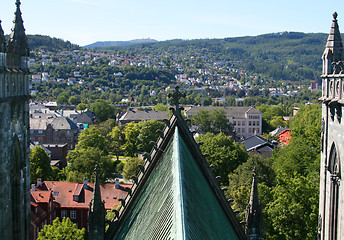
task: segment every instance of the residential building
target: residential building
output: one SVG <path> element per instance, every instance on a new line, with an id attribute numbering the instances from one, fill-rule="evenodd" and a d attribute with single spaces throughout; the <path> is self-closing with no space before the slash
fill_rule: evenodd
<path id="1" fill-rule="evenodd" d="M 85 178 L 83 183 L 75 182 L 45 181 L 43 183 L 39 178 L 36 186 L 32 187 L 31 195 L 36 197 L 33 201 L 32 205 L 38 204 L 43 209 L 46 211 L 44 207 L 41 203 L 47 203 L 49 199 L 48 195 L 52 193 L 53 209 L 45 214 L 50 214 L 48 222 L 58 217 L 61 219 L 65 217 L 69 217 L 76 224 L 79 229 L 83 228 L 88 229 L 88 214 L 90 207 L 90 203 L 93 197 L 95 183 L 89 183 Z M 106 210 L 116 209 L 122 199 L 124 199 L 128 193 L 126 190 L 132 186 L 129 184 L 121 184 L 117 181 L 116 183 L 106 183 L 99 186 L 101 194 L 102 201 Z M 42 225 L 41 223 L 38 228 L 41 229 Z M 36 201 L 42 201 L 39 203 Z"/>
<path id="2" fill-rule="evenodd" d="M 217 109 L 224 111 L 226 116 L 229 121 L 229 123 L 233 124 L 234 130 L 236 135 L 238 139 L 244 138 L 242 139 L 248 138 L 255 135 L 262 135 L 262 113 L 254 107 L 225 107 L 203 106 L 194 106 L 185 110 L 185 115 L 188 117 L 195 115 L 201 110 L 206 110 L 211 112 Z"/>
<path id="3" fill-rule="evenodd" d="M 66 117 L 61 117 L 57 118 L 50 118 L 46 119 L 40 118 L 30 119 L 30 140 L 34 142 L 39 142 L 42 144 L 61 144 L 68 143 L 68 149 L 70 150 L 74 149 L 78 139 L 79 129 L 77 125 L 73 121 Z"/>
<path id="4" fill-rule="evenodd" d="M 95 114 L 88 109 L 84 109 L 86 110 L 63 110 L 57 111 L 55 112 L 57 116 L 63 117 L 67 117 L 74 121 L 75 123 L 80 124 L 84 124 L 86 129 L 89 125 L 92 125 L 97 122 L 97 118 Z"/>
<path id="5" fill-rule="evenodd" d="M 344 159 L 344 121 L 343 117 L 344 93 L 344 85 L 343 46 L 338 24 L 337 19 L 337 13 L 334 13 L 330 32 L 322 58 L 323 60 L 322 83 L 322 96 L 320 99 L 322 102 L 322 120 L 321 143 L 320 181 L 320 194 L 319 205 L 318 228 L 318 239 L 325 240 L 329 240 L 344 239 L 344 200 L 343 198 L 344 186 L 341 182 L 342 175 L 344 176 L 342 160 Z"/>
<path id="6" fill-rule="evenodd" d="M 31 201 L 31 219 L 30 232 L 31 230 L 30 239 L 34 240 L 38 238 L 39 231 L 43 229 L 45 225 L 50 224 L 51 224 L 54 219 L 54 213 L 55 209 L 53 201 L 53 196 L 51 191 L 41 191 L 37 189 L 33 183 L 31 191 L 30 189 Z"/>
<path id="7" fill-rule="evenodd" d="M 44 147 L 49 150 L 51 154 L 50 153 L 51 160 L 50 164 L 51 166 L 55 166 L 61 169 L 67 166 L 67 160 L 68 148 L 68 144 L 66 143 L 62 144 L 43 144 Z"/>
<path id="8" fill-rule="evenodd" d="M 275 136 L 279 139 L 278 140 L 282 147 L 289 144 L 291 137 L 292 139 L 291 130 L 280 126 L 268 134 Z"/>
<path id="9" fill-rule="evenodd" d="M 28 240 L 30 236 L 30 194 L 29 190 L 30 186 L 29 137 L 29 101 L 30 97 L 29 90 L 30 75 L 29 66 L 29 51 L 28 41 L 25 32 L 20 6 L 20 1 L 16 0 L 16 7 L 12 30 L 6 41 L 2 27 L 0 26 L 0 111 L 1 115 L 0 122 L 0 183 L 0 233 L 1 239 L 22 240 Z"/>

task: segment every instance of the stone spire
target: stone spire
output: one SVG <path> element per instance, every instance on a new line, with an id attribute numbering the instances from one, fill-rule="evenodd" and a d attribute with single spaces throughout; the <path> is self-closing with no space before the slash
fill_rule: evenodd
<path id="1" fill-rule="evenodd" d="M 104 240 L 105 232 L 105 217 L 106 213 L 104 205 L 104 203 L 101 198 L 101 195 L 99 181 L 97 166 L 96 165 L 95 174 L 95 180 L 93 192 L 93 198 L 90 203 L 89 216 L 89 239 L 96 240 Z"/>
<path id="2" fill-rule="evenodd" d="M 2 22 L 0 19 L 0 53 L 5 53 L 6 49 L 6 43 L 3 28 L 2 30 L 1 23 Z"/>
<path id="3" fill-rule="evenodd" d="M 262 225 L 263 219 L 261 203 L 260 203 L 258 195 L 258 191 L 256 173 L 256 166 L 253 170 L 253 176 L 250 200 L 247 206 L 246 215 L 246 235 L 248 240 L 261 240 L 262 238 Z"/>
<path id="4" fill-rule="evenodd" d="M 11 33 L 9 37 L 7 55 L 7 59 L 8 67 L 19 68 L 17 69 L 23 68 L 27 68 L 27 66 L 23 66 L 22 61 L 22 57 L 29 57 L 29 47 L 23 23 L 22 14 L 20 10 L 20 6 L 21 4 L 19 0 L 16 1 L 16 6 L 15 17 L 13 21 L 13 25 L 11 31 Z"/>
<path id="5" fill-rule="evenodd" d="M 329 36 L 327 41 L 325 50 L 322 58 L 323 60 L 323 74 L 325 75 L 335 73 L 337 73 L 334 65 L 337 63 L 341 62 L 342 58 L 342 56 L 343 46 L 341 37 L 337 20 L 338 13 L 337 15 L 336 11 L 333 15 L 333 19 Z M 338 68 L 337 71 L 339 70 Z"/>

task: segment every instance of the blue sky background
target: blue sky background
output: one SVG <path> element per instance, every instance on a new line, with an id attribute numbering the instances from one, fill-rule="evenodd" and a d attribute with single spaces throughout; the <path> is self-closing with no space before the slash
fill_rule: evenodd
<path id="1" fill-rule="evenodd" d="M 315 32 L 329 33 L 333 12 L 337 10 L 340 29 L 342 25 L 344 34 L 344 0 L 333 0 L 329 2 L 322 0 L 292 0 L 288 1 L 268 0 L 175 0 L 96 0 L 22 0 L 21 8 L 27 34 L 40 34 L 65 39 L 82 46 L 97 41 L 114 41 L 129 40 L 141 38 L 150 38 L 158 40 L 182 39 L 217 38 L 245 36 L 253 36 L 261 34 L 286 31 Z M 15 6 L 15 0 L 1 0 L 0 9 L 0 18 L 5 34 L 9 34 L 14 16 Z"/>

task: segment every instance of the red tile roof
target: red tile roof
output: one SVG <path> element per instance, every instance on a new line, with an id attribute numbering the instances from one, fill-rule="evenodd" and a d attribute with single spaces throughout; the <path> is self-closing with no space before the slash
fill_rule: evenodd
<path id="1" fill-rule="evenodd" d="M 60 208 L 89 208 L 89 203 L 93 197 L 93 193 L 94 183 L 88 183 L 87 188 L 83 188 L 83 183 L 73 182 L 46 181 L 44 181 L 42 189 L 49 190 L 53 193 L 54 202 L 58 204 Z M 119 198 L 126 198 L 127 192 L 123 188 L 132 186 L 128 184 L 121 184 L 120 189 L 116 189 L 114 183 L 107 183 L 100 186 L 101 193 L 102 199 L 105 203 L 105 209 L 108 210 L 119 204 Z"/>
<path id="2" fill-rule="evenodd" d="M 49 203 L 50 198 L 51 194 L 49 191 L 32 191 L 31 189 L 31 195 L 36 204 L 43 203 Z"/>

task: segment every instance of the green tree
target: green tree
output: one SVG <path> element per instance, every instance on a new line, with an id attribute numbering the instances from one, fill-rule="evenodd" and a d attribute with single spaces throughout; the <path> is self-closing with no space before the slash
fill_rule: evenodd
<path id="1" fill-rule="evenodd" d="M 211 118 L 210 115 L 210 111 L 208 110 L 200 110 L 197 114 L 197 115 L 192 116 L 191 119 L 192 124 L 194 124 L 198 126 L 202 131 L 206 133 L 208 132 L 212 132 L 211 124 L 212 124 Z"/>
<path id="2" fill-rule="evenodd" d="M 169 110 L 167 105 L 161 104 L 163 103 L 159 103 L 155 105 L 154 108 L 155 111 L 168 111 Z"/>
<path id="3" fill-rule="evenodd" d="M 267 216 L 271 222 L 271 226 L 276 234 L 268 237 L 272 239 L 292 239 L 298 240 L 309 239 L 309 240 L 317 238 L 318 206 L 319 190 L 318 191 L 319 185 L 318 186 L 319 179 L 317 175 L 309 176 L 305 176 L 297 175 L 293 177 L 283 174 L 278 174 L 278 183 L 272 192 L 273 199 L 267 204 L 266 208 Z"/>
<path id="4" fill-rule="evenodd" d="M 138 138 L 140 131 L 138 124 L 137 124 L 133 122 L 126 124 L 126 125 L 123 131 L 123 132 L 125 136 L 125 144 L 123 145 L 123 149 L 126 153 L 127 157 L 128 156 L 134 157 L 138 152 L 138 145 L 139 143 Z"/>
<path id="5" fill-rule="evenodd" d="M 116 168 L 116 163 L 111 160 L 109 156 L 104 154 L 104 152 L 98 148 L 90 147 L 86 149 L 76 149 L 68 153 L 67 159 L 69 164 L 66 168 L 66 175 L 67 181 L 79 181 L 77 182 L 83 181 L 84 176 L 91 181 L 93 179 L 95 166 L 98 165 L 99 169 L 99 175 L 100 181 L 105 182 L 107 179 L 112 178 Z"/>
<path id="6" fill-rule="evenodd" d="M 68 101 L 69 103 L 69 104 L 73 105 L 77 105 L 79 102 L 78 98 L 75 96 L 71 96 Z"/>
<path id="7" fill-rule="evenodd" d="M 111 103 L 107 101 L 102 99 L 99 99 L 90 105 L 90 110 L 95 113 L 99 122 L 102 122 L 110 118 L 114 118 L 115 116 L 115 108 Z"/>
<path id="8" fill-rule="evenodd" d="M 272 200 L 266 204 L 265 210 L 267 213 L 269 225 L 271 229 L 269 233 L 272 239 L 315 239 L 317 231 L 319 184 L 319 167 L 320 157 L 319 150 L 313 147 L 301 137 L 293 137 L 291 143 L 284 148 L 273 153 L 273 165 L 276 175 L 277 182 L 272 191 Z"/>
<path id="9" fill-rule="evenodd" d="M 36 183 L 37 179 L 37 178 L 41 178 L 43 180 L 50 180 L 52 177 L 52 173 L 53 173 L 52 169 L 50 165 L 50 160 L 48 155 L 44 149 L 40 146 L 34 146 L 32 150 L 30 150 L 30 178 L 31 183 Z"/>
<path id="10" fill-rule="evenodd" d="M 124 179 L 129 180 L 131 176 L 135 175 L 136 176 L 138 175 L 140 170 L 138 166 L 138 164 L 142 164 L 145 162 L 141 159 L 137 158 L 129 158 L 126 162 L 123 168 L 123 172 L 122 172 Z"/>
<path id="11" fill-rule="evenodd" d="M 79 136 L 78 144 L 76 145 L 76 149 L 86 149 L 91 147 L 93 148 L 97 148 L 104 152 L 106 155 L 108 152 L 109 147 L 109 143 L 106 138 L 106 134 L 105 137 L 100 130 L 97 125 L 93 125 L 88 128 L 82 131 Z"/>
<path id="12" fill-rule="evenodd" d="M 196 142 L 202 142 L 200 149 L 203 154 L 208 154 L 209 156 L 205 157 L 209 165 L 214 165 L 213 172 L 215 176 L 221 176 L 221 184 L 228 186 L 228 174 L 232 172 L 241 164 L 247 161 L 248 157 L 247 151 L 244 146 L 233 141 L 223 133 L 220 133 L 216 135 L 212 133 L 208 133 L 205 135 L 201 135 L 196 138 Z"/>
<path id="13" fill-rule="evenodd" d="M 227 118 L 224 110 L 222 109 L 215 109 L 210 115 L 212 122 L 213 133 L 217 133 L 222 132 L 226 134 L 227 135 L 231 134 L 233 129 L 232 126 Z"/>
<path id="14" fill-rule="evenodd" d="M 99 167 L 99 174 L 101 181 L 105 181 L 107 179 L 112 177 L 116 167 L 116 162 L 112 162 L 108 154 L 108 150 L 110 146 L 105 134 L 104 136 L 98 127 L 99 126 L 94 125 L 89 128 L 82 131 L 79 137 L 79 141 L 74 150 L 70 151 L 67 156 L 68 163 L 69 163 L 65 171 L 65 174 L 68 181 L 82 181 L 85 176 L 89 179 L 93 179 L 94 169 L 97 164 Z"/>
<path id="15" fill-rule="evenodd" d="M 232 133 L 232 126 L 227 118 L 223 109 L 216 109 L 211 112 L 208 110 L 200 110 L 197 114 L 197 115 L 192 116 L 191 119 L 192 123 L 196 125 L 204 132 L 209 132 L 217 134 L 218 133 L 222 132 L 228 135 Z"/>
<path id="16" fill-rule="evenodd" d="M 64 93 L 60 93 L 62 94 L 59 94 L 56 100 L 58 103 L 63 104 L 68 104 L 68 98 L 66 94 Z"/>
<path id="17" fill-rule="evenodd" d="M 163 130 L 165 124 L 156 120 L 149 120 L 147 121 L 140 121 L 138 124 L 139 130 L 139 134 L 137 137 L 139 145 L 138 146 L 139 149 L 144 152 L 150 152 L 152 148 L 152 146 L 150 143 L 151 141 L 155 141 L 154 142 L 158 140 L 159 134 L 156 130 Z"/>
<path id="18" fill-rule="evenodd" d="M 57 218 L 53 221 L 53 225 L 45 225 L 43 229 L 39 232 L 38 240 L 50 239 L 53 240 L 81 240 L 85 239 L 86 231 L 83 227 L 83 229 L 78 229 L 75 223 L 74 223 L 68 218 L 64 218 L 63 217 L 62 222 Z"/>
<path id="19" fill-rule="evenodd" d="M 86 104 L 84 103 L 79 103 L 76 108 L 78 110 L 84 110 L 90 107 Z"/>
<path id="20" fill-rule="evenodd" d="M 110 138 L 111 143 L 111 147 L 112 151 L 116 154 L 117 158 L 118 161 L 120 156 L 123 149 L 122 147 L 125 141 L 125 136 L 121 129 L 117 126 L 116 125 L 108 135 Z"/>
<path id="21" fill-rule="evenodd" d="M 315 103 L 311 105 L 307 105 L 300 108 L 297 113 L 294 119 L 290 121 L 290 128 L 293 136 L 302 138 L 313 147 L 314 147 L 320 150 L 321 136 L 321 107 Z"/>
<path id="22" fill-rule="evenodd" d="M 248 160 L 236 168 L 233 172 L 228 175 L 229 184 L 228 189 L 230 189 L 226 192 L 226 196 L 234 200 L 232 206 L 233 210 L 239 210 L 239 217 L 240 221 L 245 221 L 245 214 L 247 203 L 249 200 L 252 183 L 252 171 L 256 166 L 256 173 L 258 185 L 259 198 L 264 207 L 271 199 L 271 190 L 275 183 L 275 173 L 272 167 L 272 160 L 263 158 L 260 154 L 250 154 Z M 265 215 L 265 212 L 262 213 Z M 266 227 L 266 224 L 263 225 Z M 265 222 L 265 216 L 264 219 Z"/>

